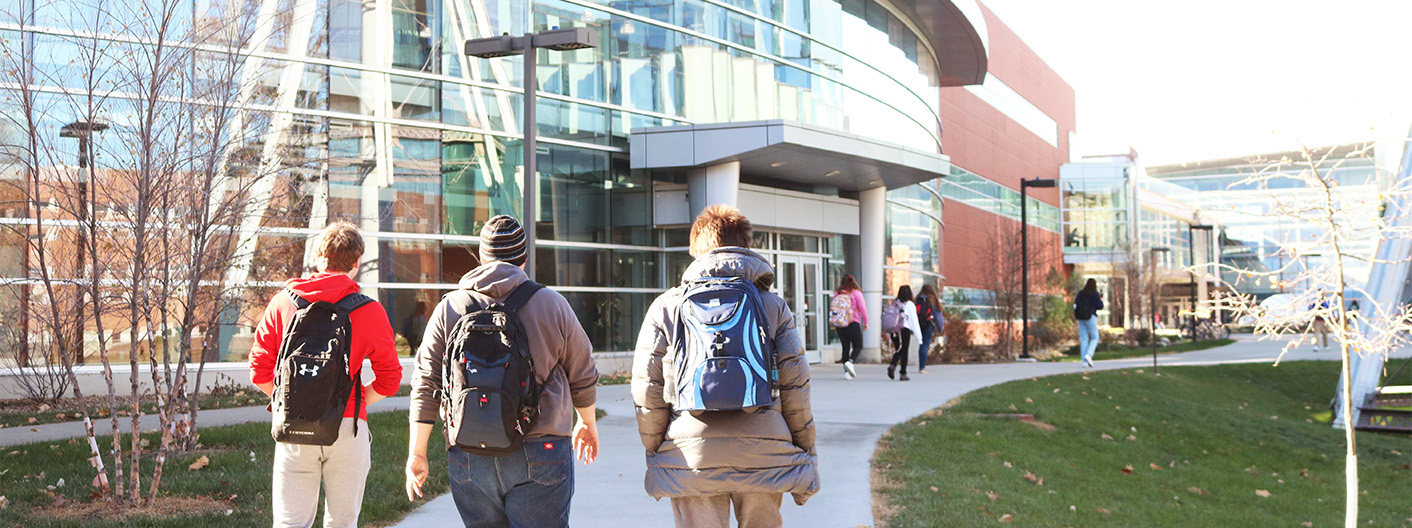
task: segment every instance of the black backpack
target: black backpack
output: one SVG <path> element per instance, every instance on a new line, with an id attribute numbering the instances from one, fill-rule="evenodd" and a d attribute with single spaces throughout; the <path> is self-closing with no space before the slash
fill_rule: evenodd
<path id="1" fill-rule="evenodd" d="M 539 415 L 540 383 L 536 376 L 528 339 L 517 312 L 544 286 L 526 280 L 514 289 L 504 302 L 482 307 L 473 299 L 449 333 L 443 361 L 443 406 L 447 437 L 452 445 L 466 453 L 497 457 L 517 452 Z"/>
<path id="2" fill-rule="evenodd" d="M 310 302 L 291 291 L 287 291 L 297 309 L 292 321 L 286 326 L 276 365 L 275 387 L 271 409 L 273 413 L 272 436 L 278 442 L 295 444 L 329 446 L 338 439 L 340 426 L 349 402 L 350 393 L 356 391 L 358 405 L 362 403 L 362 384 L 355 376 L 361 369 L 350 364 L 352 326 L 350 316 L 353 311 L 374 301 L 365 295 L 353 293 L 334 303 L 321 301 Z M 356 437 L 357 426 L 355 421 L 354 432 Z"/>
<path id="3" fill-rule="evenodd" d="M 1087 320 L 1093 317 L 1096 312 L 1095 305 L 1091 297 L 1080 293 L 1077 297 L 1074 306 L 1074 315 L 1077 320 Z"/>

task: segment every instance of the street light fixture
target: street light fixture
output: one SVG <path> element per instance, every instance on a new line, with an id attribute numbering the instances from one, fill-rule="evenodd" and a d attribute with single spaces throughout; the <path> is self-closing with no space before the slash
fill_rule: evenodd
<path id="1" fill-rule="evenodd" d="M 523 93 L 523 149 L 522 222 L 524 226 L 526 257 L 524 268 L 530 278 L 535 279 L 537 224 L 537 213 L 535 205 L 537 161 L 537 130 L 536 101 L 537 87 L 535 50 L 540 48 L 558 51 L 568 51 L 596 47 L 599 42 L 598 34 L 590 28 L 574 27 L 560 29 L 556 28 L 515 37 L 505 34 L 495 37 L 467 40 L 463 46 L 466 55 L 482 58 L 506 57 L 520 53 L 524 56 Z"/>
<path id="2" fill-rule="evenodd" d="M 1150 315 L 1151 325 L 1151 329 L 1149 338 L 1152 348 L 1154 374 L 1156 374 L 1158 369 L 1157 356 L 1156 315 L 1158 294 L 1160 289 L 1157 283 L 1157 253 L 1170 253 L 1170 248 L 1166 247 L 1150 247 L 1151 256 L 1149 262 L 1151 269 L 1151 282 L 1152 286 L 1151 301 L 1151 311 Z"/>
<path id="3" fill-rule="evenodd" d="M 1205 231 L 1209 233 L 1213 230 L 1213 226 L 1204 224 L 1188 224 L 1188 231 L 1189 253 L 1189 263 L 1192 267 L 1191 278 L 1191 290 L 1190 294 L 1191 302 L 1191 315 L 1189 322 L 1191 339 L 1194 343 L 1197 339 L 1197 323 L 1196 319 L 1197 309 L 1197 291 L 1195 263 L 1195 254 L 1194 250 L 1195 246 L 1194 231 Z"/>
<path id="4" fill-rule="evenodd" d="M 1056 188 L 1058 183 L 1057 179 L 1021 179 L 1020 186 L 1021 195 L 1020 206 L 1021 210 L 1022 274 L 1022 293 L 1021 297 L 1022 311 L 1022 353 L 1020 358 L 1025 359 L 1033 358 L 1029 352 L 1028 318 L 1029 286 L 1027 234 L 1028 229 L 1027 212 L 1027 189 L 1032 187 L 1037 188 Z"/>
<path id="5" fill-rule="evenodd" d="M 87 227 L 90 216 L 90 202 L 88 188 L 92 178 L 90 174 L 92 153 L 91 138 L 93 134 L 107 130 L 110 126 L 100 121 L 89 121 L 80 120 L 62 126 L 59 134 L 61 138 L 78 139 L 78 165 L 79 169 L 78 194 L 79 207 L 77 212 L 78 222 L 79 242 L 76 253 L 79 270 L 86 270 L 86 245 L 90 242 Z M 78 308 L 79 321 L 78 336 L 81 340 L 83 329 L 82 317 L 83 309 L 82 303 Z M 81 346 L 74 359 L 75 364 L 85 364 Z M 27 314 L 24 318 L 27 325 L 28 319 Z"/>

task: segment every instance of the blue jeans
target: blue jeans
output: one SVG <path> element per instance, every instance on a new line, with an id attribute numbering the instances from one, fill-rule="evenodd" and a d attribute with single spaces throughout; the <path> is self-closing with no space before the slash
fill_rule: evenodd
<path id="1" fill-rule="evenodd" d="M 928 353 L 935 327 L 928 327 L 922 331 L 921 338 L 919 345 L 918 354 L 919 360 L 917 370 L 922 371 L 926 369 Z"/>
<path id="2" fill-rule="evenodd" d="M 573 490 L 573 452 L 570 438 L 552 436 L 527 439 L 520 451 L 503 457 L 488 457 L 469 454 L 454 448 L 448 452 L 450 486 L 454 502 L 465 526 L 469 528 L 541 528 L 567 527 Z"/>
<path id="3" fill-rule="evenodd" d="M 1091 360 L 1093 356 L 1100 339 L 1098 327 L 1098 322 L 1096 317 L 1091 317 L 1086 320 L 1077 320 L 1080 343 L 1081 358 L 1085 361 Z"/>

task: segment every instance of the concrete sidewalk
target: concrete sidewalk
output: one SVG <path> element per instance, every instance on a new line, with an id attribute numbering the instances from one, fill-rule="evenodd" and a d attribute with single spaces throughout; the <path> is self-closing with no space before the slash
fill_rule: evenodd
<path id="1" fill-rule="evenodd" d="M 873 526 L 869 462 L 879 438 L 891 427 L 970 391 L 1011 380 L 1083 371 L 1079 363 L 1012 363 L 985 365 L 937 365 L 906 383 L 888 380 L 882 365 L 859 365 L 859 379 L 845 382 L 837 365 L 825 364 L 813 366 L 812 400 L 817 430 L 822 490 L 804 507 L 795 506 L 787 495 L 783 509 L 786 526 L 846 527 Z M 643 491 L 645 460 L 636 425 L 628 386 L 608 386 L 599 389 L 599 406 L 609 414 L 599 422 L 602 455 L 594 465 L 576 467 L 576 490 L 570 518 L 575 527 L 672 526 L 670 502 L 652 500 Z M 1242 337 L 1236 344 L 1211 350 L 1159 357 L 1160 366 L 1255 362 L 1274 363 L 1281 344 Z M 460 519 L 448 494 L 435 499 L 409 516 L 395 528 L 416 528 L 426 526 L 459 526 Z M 1097 369 L 1152 367 L 1151 357 L 1098 362 Z M 1336 352 L 1313 353 L 1307 348 L 1287 355 L 1284 360 L 1338 360 Z M 1325 387 L 1331 397 L 1336 387 Z"/>
<path id="2" fill-rule="evenodd" d="M 888 381 L 882 365 L 859 365 L 859 379 L 845 381 L 837 364 L 813 365 L 812 399 L 823 488 L 805 507 L 796 507 L 787 496 L 783 510 L 787 526 L 853 527 L 873 525 L 868 464 L 878 440 L 890 427 L 973 390 L 1011 380 L 1083 371 L 1078 363 L 1011 363 L 984 365 L 934 365 L 928 374 L 913 374 L 911 382 Z M 600 387 L 598 405 L 609 414 L 599 421 L 602 454 L 594 465 L 576 467 L 576 490 L 570 519 L 575 527 L 671 526 L 670 502 L 651 500 L 642 489 L 645 461 L 627 385 Z M 1236 344 L 1211 350 L 1158 357 L 1161 366 L 1196 365 L 1224 363 L 1273 363 L 1282 345 L 1242 335 Z M 0 446 L 83 437 L 81 422 L 64 423 L 0 429 Z M 414 512 L 395 527 L 457 526 L 461 523 L 449 495 L 444 494 Z M 263 406 L 201 411 L 200 424 L 205 427 L 267 421 L 269 416 Z M 1097 362 L 1097 369 L 1152 367 L 1151 357 Z M 1286 356 L 1284 360 L 1339 360 L 1337 352 L 1315 353 L 1307 347 Z M 372 412 L 407 409 L 408 397 L 384 399 L 371 407 Z M 143 430 L 157 430 L 156 416 L 142 417 Z M 107 418 L 96 424 L 100 435 L 108 432 Z M 1332 397 L 1335 387 L 1322 388 Z M 130 422 L 125 418 L 119 422 L 126 429 Z M 1405 358 L 1407 349 L 1395 355 Z"/>

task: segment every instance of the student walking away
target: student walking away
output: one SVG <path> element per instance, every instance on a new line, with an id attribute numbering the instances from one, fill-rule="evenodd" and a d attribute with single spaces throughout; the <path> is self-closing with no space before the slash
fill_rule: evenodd
<path id="1" fill-rule="evenodd" d="M 1080 342 L 1081 364 L 1092 369 L 1093 365 L 1092 359 L 1100 339 L 1096 312 L 1104 308 L 1101 295 L 1098 291 L 1096 280 L 1089 278 L 1078 294 L 1073 306 L 1075 319 L 1077 323 Z"/>
<path id="2" fill-rule="evenodd" d="M 934 334 L 942 332 L 944 328 L 944 322 L 936 289 L 930 284 L 924 284 L 915 302 L 921 338 L 918 345 L 918 360 L 917 373 L 925 373 L 928 360 L 928 353 Z"/>
<path id="3" fill-rule="evenodd" d="M 658 297 L 649 308 L 639 336 L 634 357 L 632 391 L 640 435 L 646 451 L 645 491 L 654 498 L 670 498 L 676 527 L 729 528 L 732 507 L 739 528 L 781 527 L 780 505 L 785 492 L 801 506 L 820 489 L 810 395 L 810 374 L 803 343 L 786 302 L 768 290 L 776 276 L 766 260 L 750 250 L 752 225 L 736 208 L 716 204 L 704 210 L 690 229 L 690 253 L 696 260 L 685 271 L 681 284 Z"/>
<path id="4" fill-rule="evenodd" d="M 895 350 L 888 367 L 887 374 L 890 379 L 897 379 L 901 381 L 908 381 L 907 368 L 910 352 L 910 343 L 913 336 L 920 337 L 921 333 L 917 316 L 917 309 L 914 302 L 911 287 L 903 284 L 899 289 L 897 296 L 884 312 L 883 317 L 883 330 L 889 334 Z M 899 376 L 897 369 L 899 362 L 901 367 Z"/>
<path id="5" fill-rule="evenodd" d="M 433 311 L 417 354 L 409 417 L 411 421 L 405 488 L 410 501 L 421 495 L 430 471 L 425 450 L 438 414 L 444 420 L 451 493 L 461 519 L 466 527 L 567 527 L 574 484 L 574 455 L 587 464 L 596 460 L 599 442 L 595 413 L 597 371 L 593 361 L 591 343 L 565 297 L 530 280 L 522 268 L 526 258 L 525 232 L 517 220 L 502 214 L 490 219 L 480 232 L 480 266 L 461 277 L 458 290 L 448 293 Z"/>
<path id="6" fill-rule="evenodd" d="M 1325 350 L 1329 350 L 1328 337 L 1328 325 L 1325 316 L 1331 306 L 1324 293 L 1320 291 L 1316 300 L 1308 306 L 1308 310 L 1313 313 L 1312 329 L 1319 337 L 1314 342 L 1314 352 L 1321 351 L 1320 342 Z"/>
<path id="7" fill-rule="evenodd" d="M 383 306 L 360 293 L 354 280 L 365 246 L 356 226 L 342 221 L 326 227 L 314 242 L 316 273 L 310 277 L 289 279 L 284 290 L 271 300 L 256 331 L 249 357 L 250 380 L 272 398 L 273 436 L 276 442 L 273 469 L 272 511 L 274 528 L 306 528 L 314 524 L 322 481 L 325 500 L 324 527 L 357 527 L 370 461 L 371 436 L 366 419 L 366 406 L 398 392 L 402 371 L 391 326 Z M 360 374 L 365 361 L 370 362 L 376 379 L 365 387 Z"/>
<path id="8" fill-rule="evenodd" d="M 838 363 L 843 364 L 845 379 L 852 379 L 857 376 L 854 364 L 862 350 L 862 332 L 868 325 L 866 305 L 862 294 L 852 274 L 844 274 L 830 304 L 830 323 L 837 333 L 842 347 L 842 353 Z"/>
<path id="9" fill-rule="evenodd" d="M 406 340 L 411 350 L 415 352 L 420 346 L 427 322 L 426 309 L 427 303 L 423 301 L 418 301 L 415 305 L 414 312 L 403 320 L 401 328 L 401 333 Z"/>

